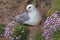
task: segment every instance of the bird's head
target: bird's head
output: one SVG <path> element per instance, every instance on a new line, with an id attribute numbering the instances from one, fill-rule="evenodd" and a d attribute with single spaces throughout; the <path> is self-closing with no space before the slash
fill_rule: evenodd
<path id="1" fill-rule="evenodd" d="M 36 9 L 34 5 L 33 4 L 29 4 L 28 6 L 27 4 L 26 10 L 30 12 Z"/>

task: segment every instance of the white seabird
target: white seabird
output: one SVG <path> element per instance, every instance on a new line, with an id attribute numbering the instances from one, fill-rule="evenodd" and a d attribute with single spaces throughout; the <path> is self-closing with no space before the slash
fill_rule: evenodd
<path id="1" fill-rule="evenodd" d="M 42 17 L 38 10 L 37 10 L 33 4 L 29 4 L 28 6 L 27 4 L 26 10 L 28 11 L 21 14 L 15 16 L 14 19 L 15 21 L 19 23 L 31 25 L 35 25 L 39 24 L 42 19 Z"/>

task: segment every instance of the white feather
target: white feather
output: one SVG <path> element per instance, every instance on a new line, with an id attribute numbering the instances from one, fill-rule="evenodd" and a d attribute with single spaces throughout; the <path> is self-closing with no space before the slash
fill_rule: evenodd
<path id="1" fill-rule="evenodd" d="M 33 8 L 33 6 L 31 6 L 33 8 L 32 11 L 31 10 L 29 10 L 30 12 L 28 12 L 28 15 L 29 15 L 30 19 L 29 20 L 24 22 L 24 24 L 35 25 L 39 24 L 42 19 L 41 17 L 41 15 L 39 12 L 36 8 Z M 27 9 L 30 5 L 27 6 Z M 33 10 L 33 9 L 35 9 Z"/>

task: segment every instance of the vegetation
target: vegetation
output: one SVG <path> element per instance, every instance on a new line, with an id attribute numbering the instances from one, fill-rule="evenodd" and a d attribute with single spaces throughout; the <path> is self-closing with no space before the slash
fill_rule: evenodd
<path id="1" fill-rule="evenodd" d="M 42 31 L 40 31 L 42 30 L 38 31 L 35 33 L 33 35 L 32 39 L 35 40 L 45 40 L 43 36 L 42 35 Z"/>
<path id="2" fill-rule="evenodd" d="M 4 24 L 0 24 L 0 37 L 2 37 L 4 33 L 4 27 L 5 25 Z"/>
<path id="3" fill-rule="evenodd" d="M 58 11 L 59 13 L 59 17 L 60 15 L 60 0 L 54 0 L 54 2 L 53 2 L 51 7 L 48 11 L 47 17 L 48 16 L 50 16 L 54 11 Z"/>
<path id="4" fill-rule="evenodd" d="M 51 40 L 51 39 L 54 40 L 60 40 L 60 26 L 57 26 L 57 30 L 51 32 L 50 38 L 49 40 Z"/>
<path id="5" fill-rule="evenodd" d="M 13 30 L 12 40 L 13 39 L 14 40 L 18 40 L 16 39 L 21 40 L 27 40 L 28 28 L 25 26 L 18 24 L 17 24 Z"/>

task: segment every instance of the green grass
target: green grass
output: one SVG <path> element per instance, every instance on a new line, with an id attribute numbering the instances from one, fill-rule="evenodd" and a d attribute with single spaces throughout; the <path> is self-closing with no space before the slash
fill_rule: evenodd
<path id="1" fill-rule="evenodd" d="M 2 37 L 4 33 L 4 27 L 5 25 L 0 23 L 0 37 Z"/>
<path id="2" fill-rule="evenodd" d="M 27 27 L 19 24 L 17 24 L 14 29 L 13 34 L 14 40 L 17 40 L 16 37 L 19 37 L 18 39 L 21 40 L 27 40 L 27 36 L 28 32 L 29 31 Z M 20 35 L 21 37 L 18 36 Z"/>
<path id="3" fill-rule="evenodd" d="M 50 40 L 52 39 L 55 40 L 60 40 L 60 26 L 57 26 L 57 27 L 56 31 L 52 31 L 50 36 Z"/>
<path id="4" fill-rule="evenodd" d="M 54 1 L 51 6 L 51 7 L 48 11 L 48 12 L 47 16 L 50 16 L 54 11 L 58 11 L 59 13 L 58 13 L 60 17 L 60 1 L 60 0 L 54 0 Z"/>
<path id="5" fill-rule="evenodd" d="M 32 38 L 34 39 L 32 40 L 45 40 L 43 36 L 42 35 L 42 31 L 41 30 L 34 33 Z"/>

